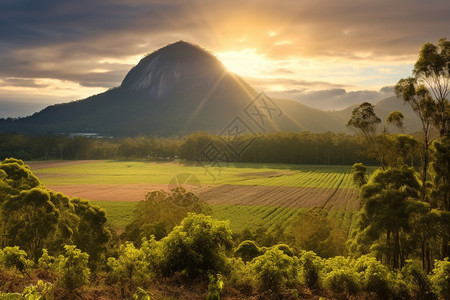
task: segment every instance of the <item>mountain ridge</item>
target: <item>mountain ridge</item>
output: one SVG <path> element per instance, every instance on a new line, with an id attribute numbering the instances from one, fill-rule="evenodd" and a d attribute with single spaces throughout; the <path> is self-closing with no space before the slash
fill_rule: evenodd
<path id="1" fill-rule="evenodd" d="M 133 136 L 142 135 L 179 136 L 202 130 L 217 134 L 223 133 L 229 126 L 239 125 L 242 133 L 268 132 L 273 131 L 298 131 L 307 130 L 312 132 L 339 131 L 347 132 L 345 125 L 351 114 L 346 110 L 335 112 L 328 112 L 312 108 L 293 100 L 273 98 L 258 93 L 239 76 L 227 70 L 223 64 L 211 53 L 196 45 L 181 40 L 152 52 L 144 57 L 127 74 L 120 85 L 105 92 L 72 102 L 52 105 L 30 116 L 16 120 L 0 120 L 0 132 L 15 132 L 32 135 L 57 134 L 66 134 L 76 132 L 95 132 L 101 135 L 114 136 Z"/>

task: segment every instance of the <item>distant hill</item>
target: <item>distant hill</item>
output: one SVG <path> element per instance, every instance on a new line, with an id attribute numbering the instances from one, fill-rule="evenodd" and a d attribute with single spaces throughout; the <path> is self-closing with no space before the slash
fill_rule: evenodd
<path id="1" fill-rule="evenodd" d="M 180 41 L 162 48 L 148 55 L 129 71 L 120 86 L 89 98 L 68 103 L 53 105 L 31 116 L 15 120 L 0 120 L 0 132 L 15 132 L 32 135 L 77 133 L 82 132 L 94 132 L 100 135 L 115 136 L 157 135 L 162 136 L 178 136 L 201 130 L 219 134 L 263 132 L 279 130 L 286 131 L 295 131 L 308 130 L 312 132 L 339 131 L 346 131 L 345 125 L 351 114 L 351 108 L 336 112 L 327 112 L 312 108 L 292 100 L 268 98 L 264 95 L 260 95 L 240 77 L 228 71 L 214 55 L 196 45 Z M 392 101 L 388 98 L 376 105 L 382 119 L 393 109 L 400 110 L 394 102 L 401 104 L 400 100 Z"/>

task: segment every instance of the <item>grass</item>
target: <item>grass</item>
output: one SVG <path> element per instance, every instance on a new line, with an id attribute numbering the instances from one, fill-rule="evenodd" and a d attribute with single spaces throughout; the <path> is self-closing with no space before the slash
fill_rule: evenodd
<path id="1" fill-rule="evenodd" d="M 204 168 L 193 163 L 130 161 L 95 161 L 87 163 L 33 170 L 34 174 L 39 178 L 44 185 L 129 184 L 162 184 L 167 185 L 178 174 L 191 174 L 196 176 L 202 185 L 222 185 L 281 186 L 335 188 L 344 188 L 351 189 L 355 188 L 352 182 L 350 172 L 351 166 L 326 166 L 304 165 L 236 163 L 229 166 Z M 233 231 L 240 231 L 246 227 L 253 228 L 263 226 L 270 229 L 278 222 L 286 225 L 299 215 L 304 208 L 290 208 L 267 206 L 221 205 L 212 205 L 212 217 L 222 220 L 230 220 L 230 225 Z M 117 229 L 121 230 L 132 221 L 137 202 L 115 201 L 90 201 L 106 210 L 111 225 Z M 330 214 L 341 220 L 341 226 L 348 228 L 352 221 L 354 212 L 345 210 L 335 211 L 331 209 Z M 374 168 L 369 168 L 369 173 L 373 172 Z"/>
<path id="2" fill-rule="evenodd" d="M 280 186 L 315 187 L 334 187 L 343 175 L 345 179 L 341 188 L 353 188 L 350 178 L 350 166 L 326 166 L 271 164 L 244 164 L 238 163 L 228 166 L 207 168 L 190 164 L 145 162 L 103 161 L 72 165 L 61 167 L 52 167 L 33 171 L 45 185 L 98 184 L 168 184 L 177 174 L 194 174 L 203 185 L 222 185 L 226 184 L 245 185 Z"/>
<path id="3" fill-rule="evenodd" d="M 107 213 L 107 217 L 112 227 L 116 229 L 124 229 L 126 225 L 130 224 L 133 220 L 134 216 L 134 212 L 137 206 L 137 202 L 123 201 L 90 201 L 92 204 L 97 205 L 104 209 Z"/>

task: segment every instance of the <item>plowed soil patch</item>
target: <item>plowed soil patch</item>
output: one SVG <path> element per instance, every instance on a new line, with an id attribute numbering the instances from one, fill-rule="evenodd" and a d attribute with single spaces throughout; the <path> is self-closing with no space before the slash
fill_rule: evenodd
<path id="1" fill-rule="evenodd" d="M 46 187 L 53 191 L 60 192 L 71 197 L 78 197 L 89 200 L 102 201 L 139 201 L 144 199 L 146 193 L 157 190 L 168 190 L 168 185 L 154 184 L 86 184 L 82 185 L 50 185 Z"/>
<path id="2" fill-rule="evenodd" d="M 333 203 L 335 208 L 341 208 L 346 209 L 348 206 L 348 201 L 335 201 L 335 199 L 345 198 L 353 201 L 357 199 L 357 193 L 350 192 L 346 189 L 338 189 L 334 195 L 335 190 L 331 188 L 296 187 L 268 186 L 253 186 L 231 185 L 225 185 L 213 188 L 201 193 L 201 198 L 210 204 L 266 206 L 289 207 L 307 208 L 322 207 L 330 199 L 329 203 Z"/>

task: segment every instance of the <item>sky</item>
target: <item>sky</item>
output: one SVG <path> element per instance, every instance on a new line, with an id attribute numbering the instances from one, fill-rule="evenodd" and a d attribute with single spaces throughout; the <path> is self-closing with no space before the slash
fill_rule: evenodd
<path id="1" fill-rule="evenodd" d="M 326 110 L 338 110 L 364 101 L 375 102 L 392 95 L 392 87 L 400 78 L 409 77 L 423 43 L 435 42 L 442 37 L 450 38 L 450 0 L 240 0 L 217 1 L 213 0 L 76 0 L 0 0 L 0 118 L 26 116 L 49 105 L 81 99 L 119 85 L 128 71 L 146 55 L 163 46 L 181 40 L 197 44 L 215 54 L 229 70 L 238 74 L 258 90 L 272 96 L 297 100 L 310 106 Z"/>

